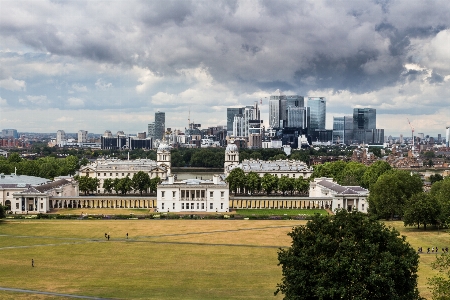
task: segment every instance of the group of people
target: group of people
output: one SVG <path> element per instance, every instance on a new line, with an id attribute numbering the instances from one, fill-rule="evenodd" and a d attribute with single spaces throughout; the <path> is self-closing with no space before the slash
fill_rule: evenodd
<path id="1" fill-rule="evenodd" d="M 109 242 L 110 238 L 110 235 L 106 233 L 105 234 L 105 238 L 109 239 L 108 240 Z M 126 233 L 126 237 L 128 240 L 128 233 Z"/>
<path id="2" fill-rule="evenodd" d="M 427 254 L 432 253 L 438 253 L 439 249 L 438 247 L 428 247 L 427 250 Z M 448 253 L 448 247 L 442 248 L 444 247 L 440 248 L 443 253 Z M 419 247 L 418 249 L 418 253 L 423 253 L 423 251 L 422 247 Z"/>

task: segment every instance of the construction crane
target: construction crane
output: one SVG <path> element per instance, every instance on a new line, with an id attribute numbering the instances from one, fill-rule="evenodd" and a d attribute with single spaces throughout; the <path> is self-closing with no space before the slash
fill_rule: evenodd
<path id="1" fill-rule="evenodd" d="M 414 129 L 408 117 L 407 119 L 409 124 L 411 128 L 412 136 L 412 150 L 414 153 Z"/>

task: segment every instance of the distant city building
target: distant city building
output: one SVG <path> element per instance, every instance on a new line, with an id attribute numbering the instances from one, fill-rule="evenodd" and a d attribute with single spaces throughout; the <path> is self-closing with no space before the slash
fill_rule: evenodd
<path id="1" fill-rule="evenodd" d="M 234 117 L 237 115 L 242 115 L 243 111 L 243 108 L 241 107 L 239 108 L 227 108 L 227 135 L 232 135 L 233 133 L 233 127 Z"/>
<path id="2" fill-rule="evenodd" d="M 155 113 L 155 131 L 154 135 L 155 139 L 159 139 L 162 140 L 164 136 L 165 132 L 165 112 L 159 112 L 159 111 Z"/>
<path id="3" fill-rule="evenodd" d="M 86 143 L 87 141 L 87 137 L 88 131 L 84 130 L 79 130 L 78 133 L 78 143 Z"/>
<path id="4" fill-rule="evenodd" d="M 277 89 L 274 94 L 270 96 L 269 101 L 269 126 L 272 128 L 283 128 L 282 110 L 286 108 L 286 96 L 282 94 L 280 90 L 278 89 Z"/>
<path id="5" fill-rule="evenodd" d="M 307 101 L 307 105 L 310 109 L 310 128 L 309 126 L 310 132 L 311 132 L 317 129 L 325 129 L 326 119 L 326 98 L 324 97 L 308 97 Z"/>
<path id="6" fill-rule="evenodd" d="M 18 133 L 16 129 L 2 129 L 2 137 L 5 138 L 11 137 L 14 138 L 19 138 L 19 137 Z"/>
<path id="7" fill-rule="evenodd" d="M 137 138 L 140 139 L 146 139 L 147 135 L 146 137 L 146 132 L 138 132 L 137 134 Z"/>
<path id="8" fill-rule="evenodd" d="M 278 88 L 274 94 L 270 96 L 269 101 L 269 126 L 272 128 L 278 128 L 282 129 L 286 127 L 299 127 L 304 128 L 308 127 L 309 123 L 309 109 L 305 108 L 304 103 L 304 97 L 297 95 L 284 95 Z"/>
<path id="9" fill-rule="evenodd" d="M 155 122 L 151 122 L 153 123 L 149 123 L 148 126 L 148 137 L 155 138 Z"/>
<path id="10" fill-rule="evenodd" d="M 446 146 L 449 147 L 450 147 L 450 126 L 447 126 L 446 129 Z"/>
<path id="11" fill-rule="evenodd" d="M 347 144 L 351 141 L 353 134 L 353 116 L 344 116 L 342 117 L 333 117 L 333 131 L 332 142 L 335 144 Z"/>
<path id="12" fill-rule="evenodd" d="M 354 108 L 353 115 L 353 132 L 352 143 L 361 144 L 361 143 L 368 144 L 384 144 L 384 129 L 376 129 L 376 109 L 370 108 Z"/>
<path id="13" fill-rule="evenodd" d="M 56 136 L 56 145 L 60 147 L 64 146 L 66 143 L 67 142 L 66 135 L 64 130 L 58 130 Z"/>

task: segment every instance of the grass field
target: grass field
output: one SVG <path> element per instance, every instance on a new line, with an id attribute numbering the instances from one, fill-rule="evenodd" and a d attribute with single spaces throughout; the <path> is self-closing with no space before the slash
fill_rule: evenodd
<path id="1" fill-rule="evenodd" d="M 0 287 L 16 288 L 106 298 L 137 299 L 282 299 L 273 295 L 276 285 L 281 280 L 281 268 L 277 266 L 277 248 L 290 246 L 290 238 L 286 235 L 293 227 L 307 222 L 290 220 L 97 220 L 10 220 L 0 223 Z M 450 246 L 448 233 L 403 228 L 402 222 L 388 222 L 387 225 L 395 227 L 405 235 L 413 247 Z M 429 298 L 430 294 L 426 287 L 426 278 L 435 274 L 430 265 L 435 255 L 421 255 L 419 286 L 422 295 Z M 0 299 L 65 299 L 61 297 L 37 295 L 0 291 Z M 104 233 L 111 235 L 110 241 L 105 240 Z M 35 260 L 35 268 L 31 267 L 31 258 Z"/>

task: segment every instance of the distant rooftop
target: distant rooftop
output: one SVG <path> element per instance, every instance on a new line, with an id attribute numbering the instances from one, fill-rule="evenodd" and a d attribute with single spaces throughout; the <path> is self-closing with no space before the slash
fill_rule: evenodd
<path id="1" fill-rule="evenodd" d="M 7 175 L 3 174 L 0 174 L 0 186 L 5 185 L 15 185 L 18 187 L 25 187 L 29 185 L 35 186 L 45 184 L 52 181 L 48 179 L 33 176 L 21 175 L 17 175 L 13 174 Z"/>

